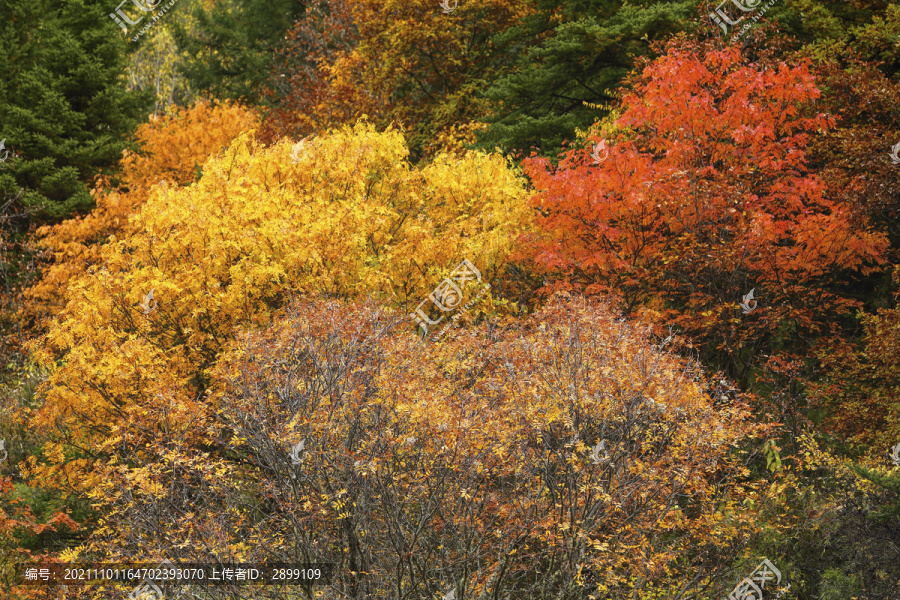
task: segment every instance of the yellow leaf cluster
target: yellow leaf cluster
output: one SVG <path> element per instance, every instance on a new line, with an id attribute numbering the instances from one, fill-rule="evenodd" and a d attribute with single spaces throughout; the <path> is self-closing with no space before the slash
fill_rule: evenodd
<path id="1" fill-rule="evenodd" d="M 94 266 L 72 278 L 65 291 L 66 302 L 36 350 L 35 357 L 52 372 L 45 388 L 46 403 L 35 423 L 69 429 L 72 443 L 95 449 L 129 428 L 175 436 L 187 443 L 201 443 L 205 434 L 195 425 L 211 414 L 201 398 L 209 389 L 208 369 L 232 336 L 236 326 L 265 325 L 291 295 L 320 294 L 342 297 L 380 296 L 407 310 L 417 305 L 465 257 L 478 266 L 485 280 L 493 278 L 507 266 L 514 238 L 528 226 L 524 184 L 502 157 L 471 152 L 461 157 L 440 156 L 422 170 L 409 166 L 405 144 L 399 131 L 376 133 L 372 126 L 361 124 L 308 141 L 305 154 L 293 154 L 290 142 L 263 148 L 249 133 L 243 134 L 222 154 L 207 162 L 202 179 L 185 187 L 154 185 L 119 239 L 101 247 Z M 41 469 L 59 485 L 53 466 L 68 462 L 60 453 Z M 133 447 L 134 439 L 118 444 Z"/>
<path id="2" fill-rule="evenodd" d="M 38 231 L 41 245 L 53 259 L 41 281 L 26 292 L 32 317 L 40 319 L 54 314 L 61 308 L 67 285 L 71 279 L 101 261 L 100 247 L 109 240 L 123 239 L 137 230 L 140 226 L 129 222 L 156 187 L 179 187 L 192 183 L 209 157 L 219 152 L 242 131 L 258 126 L 258 118 L 252 110 L 229 104 L 216 105 L 201 101 L 188 108 L 174 108 L 165 117 L 151 116 L 149 122 L 139 127 L 135 135 L 139 148 L 138 152 L 125 151 L 121 162 L 122 176 L 115 186 L 108 176 L 99 177 L 92 192 L 96 202 L 96 209 L 81 218 L 74 218 L 57 225 L 44 227 Z"/>

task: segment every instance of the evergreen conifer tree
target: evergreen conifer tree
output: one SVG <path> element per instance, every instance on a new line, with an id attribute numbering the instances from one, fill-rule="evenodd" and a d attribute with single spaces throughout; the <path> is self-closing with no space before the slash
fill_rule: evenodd
<path id="1" fill-rule="evenodd" d="M 193 11 L 197 26 L 190 30 L 182 24 L 174 24 L 173 35 L 180 49 L 185 52 L 186 60 L 180 68 L 195 90 L 212 98 L 223 100 L 241 100 L 256 104 L 262 100 L 263 86 L 270 76 L 275 49 L 284 41 L 286 32 L 305 12 L 305 2 L 301 0 L 246 0 L 241 2 L 222 0 L 208 10 L 198 4 Z"/>
<path id="2" fill-rule="evenodd" d="M 650 41 L 665 38 L 690 26 L 690 22 L 697 14 L 697 2 L 693 0 L 668 1 L 642 0 L 627 3 L 620 0 L 571 0 L 566 2 L 538 2 L 543 10 L 530 19 L 527 36 L 520 31 L 511 31 L 506 35 L 519 37 L 522 49 L 518 68 L 492 85 L 485 94 L 501 108 L 490 121 L 488 130 L 479 135 L 478 146 L 489 151 L 499 147 L 506 152 L 525 151 L 537 146 L 543 156 L 557 156 L 564 140 L 574 140 L 576 128 L 586 129 L 608 111 L 589 108 L 584 102 L 600 105 L 613 104 L 615 90 L 632 67 L 636 56 L 648 53 Z"/>
<path id="3" fill-rule="evenodd" d="M 21 194 L 21 202 L 34 210 L 34 218 L 46 221 L 60 219 L 93 206 L 88 186 L 98 171 L 114 169 L 128 143 L 126 137 L 146 115 L 149 95 L 126 91 L 120 78 L 127 64 L 127 43 L 119 27 L 107 16 L 116 6 L 80 0 L 0 0 L 0 137 L 9 153 L 0 170 L 0 195 L 7 197 Z"/>

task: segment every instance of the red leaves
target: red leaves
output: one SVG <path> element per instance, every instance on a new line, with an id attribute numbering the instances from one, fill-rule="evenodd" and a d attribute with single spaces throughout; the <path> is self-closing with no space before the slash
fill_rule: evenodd
<path id="1" fill-rule="evenodd" d="M 34 548 L 33 540 L 28 539 L 47 533 L 57 531 L 63 527 L 75 532 L 79 527 L 69 516 L 61 512 L 53 513 L 45 524 L 37 521 L 29 505 L 20 498 L 10 478 L 4 477 L 0 479 L 0 554 L 3 558 L 0 562 L 0 580 L 5 584 L 13 580 L 13 575 L 20 573 L 20 563 L 25 560 L 37 561 L 50 559 L 47 553 L 35 553 L 27 548 Z M 21 589 L 11 591 L 16 598 L 28 598 L 37 597 L 35 588 Z"/>
<path id="2" fill-rule="evenodd" d="M 752 286 L 758 289 L 762 311 L 740 335 L 754 337 L 773 332 L 784 319 L 826 323 L 842 301 L 825 302 L 821 286 L 840 270 L 871 270 L 883 262 L 886 239 L 851 221 L 849 211 L 826 196 L 823 181 L 807 167 L 806 148 L 811 136 L 834 125 L 831 117 L 816 113 L 814 103 L 820 94 L 807 64 L 748 65 L 737 49 L 713 50 L 672 43 L 667 54 L 648 65 L 623 98 L 623 113 L 616 123 L 619 133 L 606 160 L 596 164 L 582 148 L 568 151 L 554 170 L 542 159 L 526 159 L 525 168 L 538 192 L 533 201 L 543 233 L 527 250 L 545 270 L 583 290 L 620 290 L 629 305 L 673 308 L 670 318 L 698 337 L 718 336 L 726 344 L 733 323 L 741 323 L 736 303 Z"/>

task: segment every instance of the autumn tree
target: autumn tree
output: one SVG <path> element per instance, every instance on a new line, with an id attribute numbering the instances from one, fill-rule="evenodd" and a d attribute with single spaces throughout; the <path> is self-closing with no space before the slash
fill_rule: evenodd
<path id="1" fill-rule="evenodd" d="M 513 240 L 527 226 L 524 184 L 501 157 L 472 153 L 457 158 L 443 156 L 421 170 L 406 163 L 407 150 L 399 132 L 375 133 L 372 127 L 362 125 L 308 141 L 303 148 L 287 143 L 263 148 L 247 133 L 204 166 L 203 178 L 186 187 L 154 186 L 118 239 L 100 247 L 97 263 L 72 276 L 63 290 L 67 301 L 34 356 L 50 374 L 41 394 L 43 404 L 30 419 L 33 435 L 45 443 L 22 467 L 33 485 L 69 492 L 107 509 L 146 490 L 156 496 L 160 491 L 146 474 L 178 473 L 200 486 L 205 479 L 226 476 L 225 450 L 218 449 L 211 427 L 215 426 L 215 401 L 207 397 L 215 383 L 211 370 L 239 327 L 267 324 L 292 294 L 319 293 L 349 297 L 374 293 L 410 312 L 463 256 L 478 264 L 485 281 L 495 281 L 507 266 Z M 129 548 L 128 556 L 155 560 L 170 538 L 161 537 L 157 547 L 149 539 Z M 105 526 L 88 525 L 101 549 L 119 529 L 108 519 Z M 503 300 L 486 295 L 479 309 L 503 312 Z M 161 524 L 171 520 L 171 513 L 159 510 L 147 522 Z M 416 331 L 415 321 L 406 316 L 408 333 Z M 88 551 L 79 556 L 88 560 L 99 555 Z M 221 511 L 222 503 L 215 503 L 208 512 Z"/>
<path id="2" fill-rule="evenodd" d="M 494 41 L 498 33 L 514 29 L 534 11 L 532 3 L 520 0 L 480 0 L 458 3 L 457 8 L 447 14 L 432 0 L 399 1 L 343 0 L 317 3 L 289 35 L 289 44 L 281 51 L 271 102 L 280 108 L 277 123 L 281 135 L 305 135 L 315 132 L 317 127 L 330 127 L 366 114 L 381 129 L 394 122 L 405 126 L 413 160 L 434 156 L 442 150 L 457 149 L 465 142 L 474 142 L 475 121 L 490 110 L 481 92 L 513 59 L 514 45 Z"/>
<path id="3" fill-rule="evenodd" d="M 870 274 L 884 262 L 885 236 L 854 217 L 849 208 L 826 195 L 827 187 L 807 163 L 806 150 L 810 137 L 833 126 L 832 118 L 814 111 L 819 93 L 807 64 L 748 64 L 737 49 L 713 50 L 685 42 L 671 44 L 665 55 L 647 65 L 624 97 L 616 136 L 604 151 L 594 135 L 591 149 L 574 148 L 562 156 L 557 169 L 538 157 L 526 162 L 526 171 L 538 189 L 532 206 L 540 212 L 541 235 L 533 237 L 531 249 L 537 264 L 555 277 L 555 287 L 573 287 L 591 293 L 610 291 L 619 294 L 626 309 L 650 316 L 658 323 L 674 325 L 701 344 L 702 357 L 746 386 L 754 382 L 762 365 L 798 382 L 802 377 L 802 360 L 818 340 L 841 334 L 841 318 L 860 304 L 840 293 L 840 278 L 846 273 Z M 752 290 L 755 296 L 740 306 Z"/>
<path id="4" fill-rule="evenodd" d="M 42 393 L 43 405 L 31 419 L 35 434 L 46 443 L 27 465 L 33 482 L 51 489 L 66 488 L 83 495 L 97 492 L 99 482 L 113 475 L 108 461 L 117 453 L 157 439 L 173 439 L 190 448 L 208 448 L 212 443 L 206 430 L 215 414 L 205 395 L 213 382 L 210 370 L 232 338 L 236 327 L 268 324 L 290 296 L 321 293 L 345 298 L 374 294 L 410 313 L 463 257 L 477 264 L 485 282 L 495 282 L 508 265 L 514 238 L 527 229 L 524 185 L 502 157 L 472 152 L 461 158 L 441 157 L 421 170 L 406 163 L 407 149 L 399 132 L 378 133 L 363 124 L 306 142 L 305 149 L 286 143 L 264 148 L 245 133 L 205 165 L 203 178 L 187 187 L 155 186 L 120 238 L 99 248 L 99 261 L 67 283 L 66 303 L 37 347 L 35 357 L 50 374 Z M 487 293 L 480 310 L 504 312 L 504 300 Z M 140 464 L 163 459 L 146 455 Z"/>
<path id="5" fill-rule="evenodd" d="M 303 136 L 354 121 L 363 115 L 379 115 L 383 109 L 383 104 L 357 82 L 362 79 L 362 65 L 351 67 L 347 62 L 360 42 L 350 0 L 319 0 L 310 3 L 303 17 L 287 32 L 285 46 L 275 53 L 274 64 L 275 74 L 274 83 L 266 89 L 266 97 L 271 105 L 267 107 L 262 136 L 268 138 Z"/>
<path id="6" fill-rule="evenodd" d="M 139 127 L 135 135 L 140 148 L 138 152 L 125 151 L 121 162 L 122 176 L 115 184 L 106 177 L 99 178 L 93 191 L 97 207 L 90 214 L 37 230 L 41 247 L 50 254 L 52 262 L 45 270 L 42 279 L 27 291 L 28 313 L 32 318 L 39 319 L 52 315 L 64 305 L 65 290 L 70 280 L 101 261 L 101 247 L 109 241 L 126 237 L 140 228 L 130 219 L 137 213 L 156 187 L 178 187 L 190 184 L 202 176 L 201 168 L 210 157 L 218 153 L 243 131 L 254 127 L 258 121 L 253 111 L 234 105 L 216 105 L 201 101 L 186 109 L 174 109 L 164 117 L 151 116 L 149 122 Z"/>
<path id="7" fill-rule="evenodd" d="M 410 332 L 408 318 L 373 301 L 346 305 L 334 300 L 301 301 L 264 329 L 249 327 L 215 365 L 208 455 L 176 435 L 157 436 L 145 446 L 132 431 L 119 433 L 106 447 L 125 460 L 109 463 L 91 496 L 104 505 L 107 521 L 85 551 L 127 556 L 149 553 L 195 559 L 333 563 L 336 597 L 438 597 L 479 598 L 515 596 L 546 599 L 601 594 L 613 598 L 731 588 L 726 566 L 758 531 L 753 512 L 740 504 L 748 499 L 765 500 L 778 488 L 769 484 L 734 484 L 732 477 L 745 472 L 744 457 L 731 446 L 765 430 L 748 424 L 746 407 L 733 406 L 717 412 L 697 379 L 697 365 L 655 348 L 647 333 L 621 321 L 605 306 L 561 299 L 522 323 L 503 329 L 460 330 L 439 344 L 424 343 Z"/>

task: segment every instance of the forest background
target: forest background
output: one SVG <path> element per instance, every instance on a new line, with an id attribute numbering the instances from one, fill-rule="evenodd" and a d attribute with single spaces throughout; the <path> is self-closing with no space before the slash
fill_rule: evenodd
<path id="1" fill-rule="evenodd" d="M 746 580 L 764 558 L 780 572 L 763 598 L 900 600 L 900 184 L 900 5 L 872 0 L 676 1 L 414 0 L 194 0 L 160 1 L 0 0 L 0 494 L 0 591 L 9 598 L 120 598 L 131 590 L 21 585 L 21 573 L 33 561 L 330 563 L 335 567 L 330 585 L 283 591 L 222 586 L 189 592 L 196 598 L 691 599 L 750 598 Z"/>

